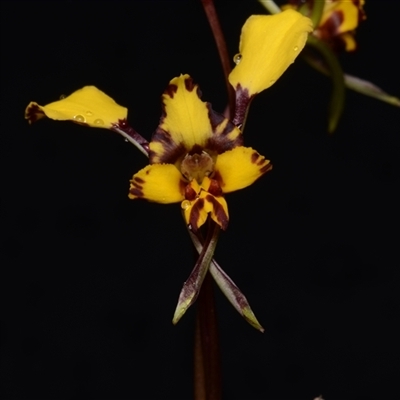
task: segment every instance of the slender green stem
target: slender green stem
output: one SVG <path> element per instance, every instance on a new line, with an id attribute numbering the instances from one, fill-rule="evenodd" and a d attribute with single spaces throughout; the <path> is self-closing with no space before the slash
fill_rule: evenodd
<path id="1" fill-rule="evenodd" d="M 272 0 L 259 0 L 259 3 L 265 7 L 271 14 L 276 14 L 280 12 L 281 12 L 281 10 L 279 6 Z"/>
<path id="2" fill-rule="evenodd" d="M 314 28 L 318 27 L 320 21 L 322 16 L 325 4 L 325 1 L 319 0 L 314 0 L 312 6 L 312 8 L 310 18 L 312 20 Z"/>
<path id="3" fill-rule="evenodd" d="M 234 115 L 235 99 L 235 93 L 233 88 L 230 84 L 228 78 L 231 71 L 231 59 L 230 59 L 225 39 L 217 14 L 213 0 L 201 0 L 202 4 L 211 28 L 217 47 L 225 79 L 226 86 L 228 98 L 229 116 L 230 117 Z"/>
<path id="4" fill-rule="evenodd" d="M 309 36 L 306 43 L 316 49 L 322 56 L 326 64 L 329 68 L 332 80 L 332 89 L 331 100 L 329 108 L 329 114 L 328 133 L 334 133 L 344 108 L 345 94 L 344 74 L 340 64 L 336 56 L 330 48 L 323 42 L 312 35 Z"/>

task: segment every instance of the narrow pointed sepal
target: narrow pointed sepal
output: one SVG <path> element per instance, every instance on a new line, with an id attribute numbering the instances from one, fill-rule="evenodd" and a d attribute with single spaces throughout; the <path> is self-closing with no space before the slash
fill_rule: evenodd
<path id="1" fill-rule="evenodd" d="M 261 325 L 257 319 L 250 306 L 246 298 L 240 290 L 231 279 L 213 259 L 210 269 L 210 272 L 216 282 L 223 293 L 229 301 L 233 306 L 251 326 L 263 333 L 264 329 Z"/>
<path id="2" fill-rule="evenodd" d="M 206 274 L 209 269 L 211 261 L 213 257 L 216 245 L 218 241 L 218 235 L 221 227 L 210 220 L 209 234 L 206 240 L 206 242 L 200 253 L 196 264 L 187 280 L 184 284 L 179 297 L 177 306 L 172 320 L 173 324 L 177 324 L 181 318 L 186 312 L 188 308 L 192 305 L 197 298 Z"/>
<path id="3" fill-rule="evenodd" d="M 209 269 L 212 276 L 221 290 L 228 300 L 244 319 L 253 327 L 263 333 L 264 329 L 258 321 L 253 312 L 246 298 L 232 280 L 222 269 L 215 260 L 212 260 Z M 190 236 L 195 247 L 198 252 L 202 252 L 203 247 L 198 236 L 189 230 Z"/>
<path id="4" fill-rule="evenodd" d="M 400 98 L 394 96 L 389 94 L 371 82 L 362 79 L 348 74 L 344 74 L 345 83 L 346 87 L 365 95 L 372 97 L 392 105 L 395 106 L 400 107 Z"/>

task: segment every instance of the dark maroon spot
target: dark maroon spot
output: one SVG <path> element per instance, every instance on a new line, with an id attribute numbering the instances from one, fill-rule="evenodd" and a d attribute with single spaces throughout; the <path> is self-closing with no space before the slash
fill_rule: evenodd
<path id="1" fill-rule="evenodd" d="M 213 176 L 213 180 L 217 181 L 220 187 L 223 186 L 223 181 L 219 171 L 215 171 Z"/>
<path id="2" fill-rule="evenodd" d="M 200 145 L 196 144 L 192 147 L 192 148 L 188 153 L 188 154 L 193 156 L 195 154 L 200 154 L 198 155 L 202 154 L 203 149 Z"/>
<path id="3" fill-rule="evenodd" d="M 196 198 L 197 194 L 195 190 L 189 185 L 186 185 L 184 191 L 185 195 L 185 199 L 192 201 Z"/>
<path id="4" fill-rule="evenodd" d="M 245 119 L 248 108 L 254 96 L 250 97 L 249 94 L 248 89 L 244 89 L 239 83 L 235 89 L 236 93 L 235 115 L 233 119 L 233 124 L 237 126 L 243 124 L 243 123 Z"/>
<path id="5" fill-rule="evenodd" d="M 256 163 L 258 159 L 260 156 L 257 152 L 253 152 L 255 153 L 252 153 L 251 157 L 251 161 L 252 163 Z"/>
<path id="6" fill-rule="evenodd" d="M 25 117 L 31 123 L 35 122 L 37 120 L 46 114 L 36 105 L 32 105 L 26 110 Z"/>
<path id="7" fill-rule="evenodd" d="M 208 192 L 214 196 L 221 196 L 222 194 L 222 190 L 217 180 L 215 179 L 211 179 L 211 183 L 209 188 L 208 191 Z"/>
<path id="8" fill-rule="evenodd" d="M 190 77 L 188 78 L 186 78 L 185 81 L 184 80 L 186 90 L 190 91 L 189 92 L 193 91 L 193 90 L 195 87 L 195 85 L 192 78 Z"/>
<path id="9" fill-rule="evenodd" d="M 146 173 L 146 175 L 149 175 L 150 171 L 151 170 L 147 170 Z"/>
<path id="10" fill-rule="evenodd" d="M 272 165 L 273 164 L 269 163 L 267 164 L 263 167 L 260 170 L 261 173 L 263 174 L 271 170 L 272 169 Z"/>
<path id="11" fill-rule="evenodd" d="M 199 199 L 193 206 L 191 211 L 190 216 L 189 222 L 191 226 L 193 231 L 196 232 L 198 228 L 198 222 L 200 215 L 201 210 L 204 208 L 204 199 Z"/>
<path id="12" fill-rule="evenodd" d="M 224 209 L 220 203 L 211 195 L 207 195 L 205 199 L 211 203 L 212 203 L 213 207 L 214 213 L 223 230 L 226 230 L 228 225 L 229 220 L 227 214 L 226 214 Z"/>
<path id="13" fill-rule="evenodd" d="M 129 192 L 131 194 L 134 196 L 139 197 L 143 197 L 143 193 L 140 189 L 136 188 L 132 189 L 130 189 Z"/>
<path id="14" fill-rule="evenodd" d="M 133 180 L 140 184 L 142 184 L 146 181 L 138 177 L 134 177 Z M 146 171 L 149 172 L 149 171 L 150 170 Z"/>
<path id="15" fill-rule="evenodd" d="M 173 84 L 169 84 L 164 92 L 164 94 L 166 94 L 171 98 L 173 98 L 175 93 L 176 93 L 178 88 L 177 85 Z"/>

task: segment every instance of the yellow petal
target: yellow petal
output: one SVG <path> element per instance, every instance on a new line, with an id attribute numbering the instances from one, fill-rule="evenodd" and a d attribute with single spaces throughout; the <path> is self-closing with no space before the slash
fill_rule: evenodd
<path id="1" fill-rule="evenodd" d="M 267 160 L 256 151 L 250 148 L 240 146 L 236 148 L 218 156 L 215 167 L 216 172 L 214 177 L 219 183 L 223 193 L 226 193 L 238 190 L 246 187 L 250 185 L 265 173 L 272 169 L 272 166 L 269 160 Z"/>
<path id="2" fill-rule="evenodd" d="M 198 86 L 194 84 L 192 78 L 186 74 L 172 79 L 162 97 L 164 108 L 164 113 L 161 119 L 160 124 L 153 136 L 150 145 L 150 163 L 174 163 L 186 154 L 192 150 L 208 148 L 220 152 L 228 150 L 240 144 L 242 139 L 240 130 L 233 124 L 221 115 L 213 111 L 210 104 L 201 100 Z"/>
<path id="3" fill-rule="evenodd" d="M 129 196 L 130 199 L 142 198 L 151 201 L 164 204 L 180 202 L 184 199 L 184 189 L 185 185 L 182 181 L 182 177 L 180 172 L 174 165 L 168 164 L 154 164 L 147 166 L 134 175 L 130 185 Z"/>
<path id="4" fill-rule="evenodd" d="M 87 86 L 78 90 L 65 98 L 47 105 L 41 106 L 34 102 L 29 104 L 25 112 L 25 117 L 30 123 L 45 116 L 54 120 L 68 120 L 98 128 L 110 128 L 119 121 L 127 118 L 127 108 L 120 106 L 110 97 L 100 90 L 93 86 Z"/>
<path id="5" fill-rule="evenodd" d="M 214 221 L 224 230 L 227 228 L 229 217 L 227 204 L 225 199 L 221 196 L 214 196 L 203 189 L 195 200 L 191 201 L 186 200 L 182 202 L 183 214 L 187 225 L 190 225 L 193 231 L 197 231 L 206 221 L 209 213 Z"/>
<path id="6" fill-rule="evenodd" d="M 311 20 L 297 12 L 289 9 L 275 15 L 266 16 L 264 15 L 254 15 L 248 18 L 242 29 L 239 50 L 241 57 L 239 62 L 232 71 L 229 76 L 229 80 L 232 86 L 236 89 L 239 85 L 249 91 L 249 97 L 271 86 L 283 73 L 295 59 L 303 48 L 306 42 L 308 34 L 313 29 Z"/>
<path id="7" fill-rule="evenodd" d="M 343 33 L 340 37 L 343 42 L 344 42 L 345 46 L 345 50 L 350 52 L 355 50 L 357 46 L 356 42 L 352 33 Z"/>

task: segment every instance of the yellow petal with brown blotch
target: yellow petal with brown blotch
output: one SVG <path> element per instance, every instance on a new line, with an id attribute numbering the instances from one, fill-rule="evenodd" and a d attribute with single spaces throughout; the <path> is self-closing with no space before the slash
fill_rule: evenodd
<path id="1" fill-rule="evenodd" d="M 238 190 L 249 186 L 265 173 L 271 170 L 272 166 L 269 160 L 267 160 L 256 151 L 254 149 L 241 146 L 219 155 L 216 161 L 214 179 L 218 181 L 223 192 L 226 193 Z"/>
<path id="2" fill-rule="evenodd" d="M 54 120 L 70 120 L 74 122 L 87 125 L 92 127 L 109 129 L 120 120 L 126 119 L 128 109 L 119 105 L 110 97 L 100 90 L 93 86 L 87 86 L 58 101 L 42 106 L 32 101 L 25 110 L 25 117 L 31 123 L 45 116 Z"/>
<path id="3" fill-rule="evenodd" d="M 240 56 L 237 60 L 237 64 L 229 75 L 229 81 L 236 90 L 240 84 L 242 89 L 247 89 L 250 97 L 270 87 L 294 61 L 305 45 L 308 35 L 313 29 L 311 20 L 296 11 L 290 9 L 274 15 L 254 15 L 249 17 L 242 28 L 239 49 Z"/>
<path id="4" fill-rule="evenodd" d="M 168 164 L 154 164 L 147 166 L 134 175 L 130 183 L 129 198 L 133 199 L 140 198 L 159 203 L 167 204 L 179 202 L 184 199 L 184 190 L 185 184 L 182 180 L 182 176 L 179 170 L 174 165 Z"/>

